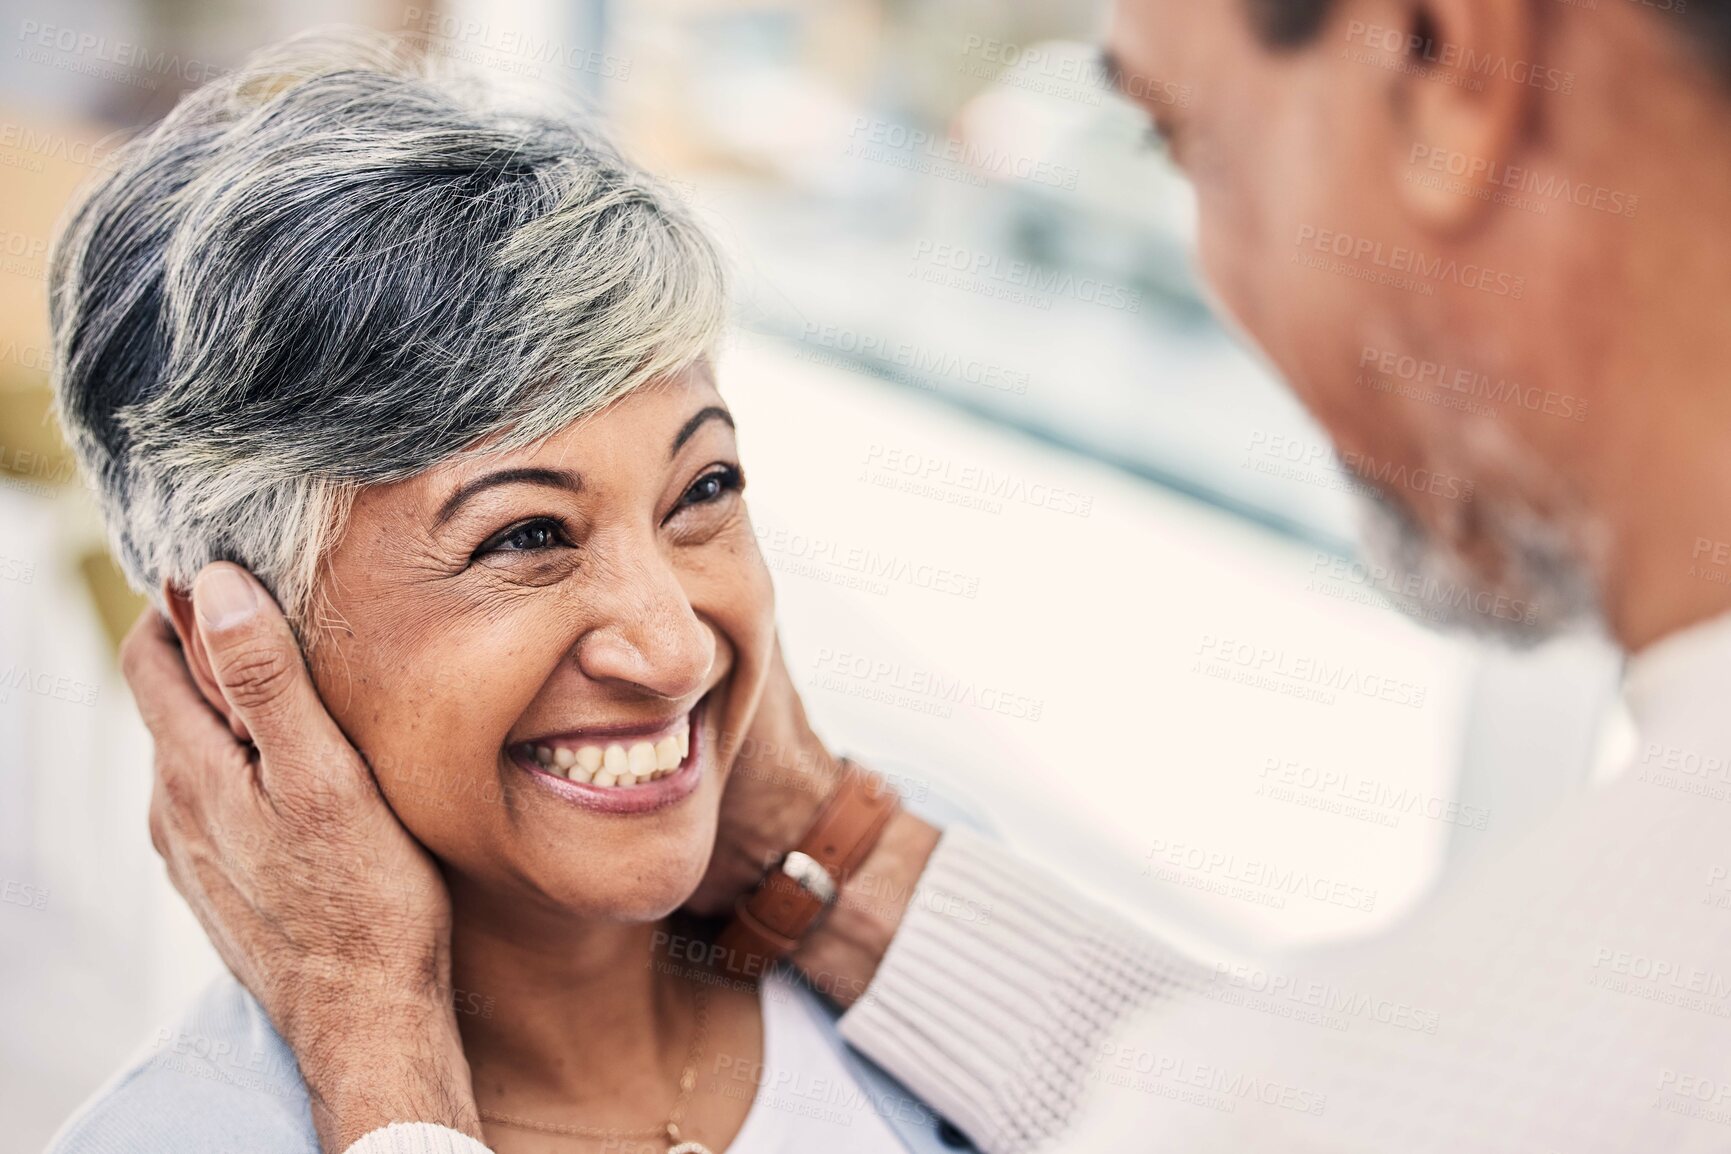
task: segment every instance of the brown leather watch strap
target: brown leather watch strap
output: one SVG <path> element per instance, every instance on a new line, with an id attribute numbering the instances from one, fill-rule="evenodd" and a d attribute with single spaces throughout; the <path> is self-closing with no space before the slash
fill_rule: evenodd
<path id="1" fill-rule="evenodd" d="M 870 853 L 899 805 L 899 796 L 879 776 L 843 758 L 843 774 L 835 790 L 800 843 L 777 863 L 755 890 L 739 899 L 734 916 L 717 939 L 722 963 L 732 973 L 754 977 L 795 950 L 822 912 L 835 900 L 842 885 Z"/>

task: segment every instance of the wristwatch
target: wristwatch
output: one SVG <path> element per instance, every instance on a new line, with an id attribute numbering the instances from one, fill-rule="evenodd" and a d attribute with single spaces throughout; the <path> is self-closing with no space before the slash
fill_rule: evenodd
<path id="1" fill-rule="evenodd" d="M 843 884 L 871 852 L 891 818 L 899 808 L 899 795 L 878 776 L 844 757 L 839 784 L 797 846 L 774 863 L 760 884 L 737 902 L 735 913 L 717 941 L 722 966 L 739 976 L 759 976 L 775 962 L 792 954 L 821 915 L 835 902 Z"/>

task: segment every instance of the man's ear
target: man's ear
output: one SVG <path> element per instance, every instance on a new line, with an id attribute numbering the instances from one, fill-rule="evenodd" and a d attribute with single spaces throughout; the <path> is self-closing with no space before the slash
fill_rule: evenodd
<path id="1" fill-rule="evenodd" d="M 1400 0 L 1388 7 L 1398 13 L 1403 27 L 1362 28 L 1362 43 L 1393 66 L 1390 113 L 1396 131 L 1395 184 L 1408 207 L 1432 227 L 1453 231 L 1467 228 L 1498 208 L 1489 194 L 1498 187 L 1544 92 L 1566 92 L 1574 87 L 1571 75 L 1537 60 L 1537 21 L 1527 0 Z"/>
<path id="2" fill-rule="evenodd" d="M 198 688 L 209 704 L 223 718 L 237 738 L 243 741 L 251 741 L 250 733 L 226 700 L 213 673 L 189 590 L 183 590 L 165 580 L 163 586 L 164 602 L 169 611 L 169 618 L 178 637 L 186 663 Z"/>

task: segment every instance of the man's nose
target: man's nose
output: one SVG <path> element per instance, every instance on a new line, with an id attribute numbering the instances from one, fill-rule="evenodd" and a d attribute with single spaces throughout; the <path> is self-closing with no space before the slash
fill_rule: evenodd
<path id="1" fill-rule="evenodd" d="M 577 662 L 585 677 L 668 699 L 687 697 L 702 689 L 715 659 L 715 639 L 710 627 L 695 614 L 674 570 L 658 556 L 628 567 L 617 586 L 619 592 L 598 623 L 578 642 Z"/>

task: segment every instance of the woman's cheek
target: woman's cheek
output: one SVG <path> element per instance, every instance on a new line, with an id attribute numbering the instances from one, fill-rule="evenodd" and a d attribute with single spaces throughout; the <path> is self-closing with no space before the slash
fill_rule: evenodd
<path id="1" fill-rule="evenodd" d="M 740 604 L 751 607 L 755 637 L 758 644 L 773 645 L 774 634 L 775 600 L 774 584 L 767 562 L 748 516 L 742 516 L 741 541 L 732 560 L 742 586 Z"/>
<path id="2" fill-rule="evenodd" d="M 486 697 L 475 691 L 448 658 L 394 663 L 389 669 L 362 666 L 363 654 L 355 653 L 344 675 L 332 677 L 332 690 L 324 697 L 335 719 L 366 760 L 387 803 L 409 833 L 441 858 L 462 845 L 466 831 L 480 826 L 476 815 L 510 800 L 501 796 L 496 764 L 505 729 L 488 713 Z M 488 742 L 495 728 L 500 738 Z"/>
<path id="3" fill-rule="evenodd" d="M 744 524 L 740 539 L 725 560 L 726 587 L 718 601 L 722 609 L 716 618 L 734 651 L 725 730 L 737 738 L 749 729 L 767 674 L 775 643 L 775 598 L 772 577 L 748 520 Z M 724 758 L 724 769 L 730 766 L 736 746 Z"/>

